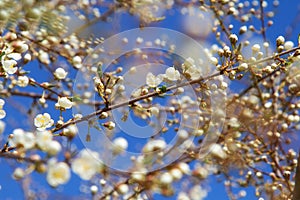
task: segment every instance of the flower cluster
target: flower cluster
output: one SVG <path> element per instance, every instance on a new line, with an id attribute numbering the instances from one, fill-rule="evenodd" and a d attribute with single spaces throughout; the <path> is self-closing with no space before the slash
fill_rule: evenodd
<path id="1" fill-rule="evenodd" d="M 31 180 L 37 176 L 27 176 L 34 172 L 43 174 L 48 184 L 55 188 L 68 183 L 74 175 L 79 177 L 80 187 L 73 189 L 84 193 L 82 198 L 107 199 L 151 199 L 153 193 L 181 200 L 197 200 L 206 198 L 210 190 L 207 184 L 212 176 L 223 182 L 229 197 L 233 199 L 244 198 L 253 186 L 257 198 L 288 199 L 300 195 L 295 183 L 300 180 L 298 154 L 295 148 L 300 127 L 300 53 L 299 40 L 294 42 L 292 29 L 287 29 L 287 38 L 279 26 L 272 40 L 269 27 L 276 24 L 271 20 L 277 13 L 272 10 L 279 6 L 278 0 L 272 2 L 261 0 L 242 1 L 230 0 L 208 1 L 159 0 L 106 1 L 84 0 L 71 2 L 65 1 L 46 1 L 42 3 L 32 0 L 12 1 L 0 1 L 0 145 L 0 158 L 14 160 L 12 178 L 16 180 L 24 179 L 24 196 L 39 199 L 47 198 L 47 192 L 36 192 Z M 106 46 L 104 35 L 114 34 L 116 29 L 96 29 L 100 20 L 104 28 L 108 23 L 121 24 L 120 30 L 124 29 L 124 23 L 119 23 L 120 10 L 131 14 L 125 16 L 141 27 L 169 18 L 176 19 L 186 34 L 202 44 L 197 50 L 189 43 L 161 30 L 145 36 L 142 29 L 137 35 L 124 33 L 124 37 L 118 38 L 122 33 L 112 37 L 113 41 Z M 112 60 L 124 48 L 124 55 Z M 90 33 L 87 29 L 99 31 L 99 35 Z M 153 67 L 154 62 L 168 67 Z M 78 80 L 89 80 L 85 84 Z M 158 23 L 162 25 L 171 26 L 167 23 Z M 127 47 L 135 47 L 130 52 Z M 142 68 L 136 63 L 143 63 Z"/>

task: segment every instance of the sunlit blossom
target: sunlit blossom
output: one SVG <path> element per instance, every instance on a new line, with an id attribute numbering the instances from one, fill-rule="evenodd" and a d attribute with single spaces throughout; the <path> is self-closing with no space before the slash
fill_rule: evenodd
<path id="1" fill-rule="evenodd" d="M 19 76 L 18 78 L 17 85 L 21 87 L 26 87 L 29 83 L 29 78 L 26 76 Z"/>
<path id="2" fill-rule="evenodd" d="M 71 101 L 66 97 L 59 97 L 56 106 L 66 109 L 70 109 L 73 105 L 72 101 Z"/>
<path id="3" fill-rule="evenodd" d="M 54 73 L 54 74 L 56 78 L 62 80 L 60 79 L 65 79 L 68 73 L 62 68 L 57 68 Z"/>
<path id="4" fill-rule="evenodd" d="M 153 88 L 158 86 L 162 81 L 162 75 L 154 76 L 156 75 L 154 75 L 150 72 L 149 72 L 146 77 L 146 83 L 149 87 L 153 87 Z"/>
<path id="5" fill-rule="evenodd" d="M 102 167 L 102 163 L 100 161 L 98 153 L 87 149 L 83 149 L 79 154 L 79 156 L 75 159 L 73 160 L 72 165 L 72 170 L 84 180 L 88 180 L 101 171 Z"/>
<path id="6" fill-rule="evenodd" d="M 2 99 L 0 99 L 0 119 L 2 119 L 6 116 L 6 112 L 7 111 L 3 110 L 3 107 L 5 103 L 6 102 Z"/>
<path id="7" fill-rule="evenodd" d="M 121 137 L 119 137 L 113 140 L 113 146 L 114 152 L 118 153 L 123 151 L 127 149 L 128 145 L 128 143 L 126 139 Z"/>
<path id="8" fill-rule="evenodd" d="M 15 72 L 19 69 L 16 67 L 17 63 L 15 60 L 6 60 L 2 59 L 1 64 L 2 62 L 2 66 L 6 73 L 7 72 L 8 74 L 12 74 L 17 73 Z"/>
<path id="9" fill-rule="evenodd" d="M 150 153 L 156 151 L 162 150 L 166 148 L 166 144 L 167 145 L 165 141 L 161 139 L 157 139 L 159 140 L 151 140 L 144 146 L 143 151 L 145 153 Z"/>
<path id="10" fill-rule="evenodd" d="M 37 132 L 36 137 L 36 142 L 39 148 L 45 151 L 46 151 L 47 148 L 49 144 L 52 140 L 52 136 L 53 137 L 50 131 L 40 131 L 42 132 Z"/>
<path id="11" fill-rule="evenodd" d="M 45 114 L 39 114 L 35 117 L 34 121 L 34 125 L 36 126 L 38 130 L 44 130 L 52 126 L 54 123 L 53 119 L 51 119 L 51 116 L 47 113 L 43 113 Z"/>
<path id="12" fill-rule="evenodd" d="M 53 140 L 49 142 L 47 146 L 46 151 L 49 155 L 53 156 L 59 153 L 60 152 L 62 148 L 60 143 L 57 141 Z"/>
<path id="13" fill-rule="evenodd" d="M 48 162 L 47 181 L 52 187 L 56 187 L 62 184 L 64 184 L 68 182 L 70 178 L 71 175 L 69 167 L 66 163 L 62 162 L 57 162 L 53 160 L 51 160 Z"/>
<path id="14" fill-rule="evenodd" d="M 26 149 L 30 149 L 34 147 L 35 143 L 35 137 L 33 133 L 29 132 L 25 132 L 24 130 L 20 129 L 15 129 L 13 132 L 12 136 L 9 140 L 10 145 L 16 147 L 20 147 Z"/>
<path id="15" fill-rule="evenodd" d="M 178 70 L 177 71 L 174 67 L 170 67 L 166 69 L 165 76 L 168 80 L 175 81 L 179 80 L 180 78 L 180 74 Z"/>

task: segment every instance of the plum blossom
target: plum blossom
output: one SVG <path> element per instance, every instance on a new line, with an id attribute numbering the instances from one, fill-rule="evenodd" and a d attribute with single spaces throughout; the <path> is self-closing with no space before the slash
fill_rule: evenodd
<path id="1" fill-rule="evenodd" d="M 60 97 L 59 96 L 58 101 L 55 105 L 55 106 L 66 109 L 70 109 L 71 108 L 73 104 L 72 101 L 71 101 L 66 97 Z"/>
<path id="2" fill-rule="evenodd" d="M 164 185 L 167 185 L 172 183 L 173 179 L 172 175 L 168 172 L 163 173 L 160 177 L 160 183 Z"/>
<path id="3" fill-rule="evenodd" d="M 19 69 L 16 67 L 17 63 L 15 60 L 4 60 L 2 59 L 1 63 L 3 68 L 5 71 L 6 72 L 9 74 L 13 74 L 17 72 L 16 71 Z"/>
<path id="4" fill-rule="evenodd" d="M 180 78 L 180 74 L 178 70 L 177 71 L 174 67 L 170 67 L 166 69 L 165 76 L 168 80 L 175 81 L 179 80 Z"/>
<path id="5" fill-rule="evenodd" d="M 5 122 L 4 123 L 1 119 L 0 121 L 0 134 L 2 134 L 4 130 L 6 125 Z"/>
<path id="6" fill-rule="evenodd" d="M 3 105 L 4 107 L 5 101 L 2 99 L 0 99 L 0 119 L 3 119 L 6 115 L 6 113 L 3 109 Z"/>
<path id="7" fill-rule="evenodd" d="M 50 63 L 49 53 L 48 55 L 48 53 L 42 50 L 39 51 L 39 56 L 38 57 L 41 62 L 47 65 L 51 64 Z"/>
<path id="8" fill-rule="evenodd" d="M 149 72 L 146 77 L 146 83 L 149 87 L 153 87 L 153 88 L 158 86 L 162 81 L 162 75 L 154 76 L 156 75 L 154 75 L 150 72 Z"/>
<path id="9" fill-rule="evenodd" d="M 16 180 L 19 180 L 23 178 L 26 174 L 24 170 L 25 169 L 20 168 L 16 168 L 13 173 L 12 177 Z"/>
<path id="10" fill-rule="evenodd" d="M 100 161 L 98 153 L 87 149 L 83 149 L 79 154 L 79 157 L 75 159 L 72 163 L 72 168 L 73 172 L 80 176 L 83 180 L 88 180 L 92 178 L 95 175 L 102 170 L 102 164 Z"/>
<path id="11" fill-rule="evenodd" d="M 71 137 L 73 137 L 78 133 L 78 129 L 76 125 L 74 124 L 69 125 L 66 129 L 65 127 L 63 130 L 63 132 L 65 136 L 73 138 Z"/>
<path id="12" fill-rule="evenodd" d="M 20 147 L 24 148 L 25 149 L 30 149 L 34 147 L 35 143 L 35 137 L 33 133 L 29 132 L 25 132 L 24 130 L 20 129 L 15 129 L 13 132 L 12 136 L 9 138 L 9 142 L 11 146 Z"/>
<path id="13" fill-rule="evenodd" d="M 143 151 L 145 153 L 150 153 L 156 151 L 162 150 L 166 148 L 167 145 L 165 141 L 161 139 L 156 139 L 158 140 L 152 140 L 150 141 L 144 146 Z"/>
<path id="14" fill-rule="evenodd" d="M 71 175 L 69 167 L 66 163 L 62 162 L 56 162 L 56 160 L 49 160 L 48 165 L 47 178 L 47 182 L 53 187 L 57 187 L 58 185 L 65 184 L 70 179 L 70 175 Z"/>
<path id="15" fill-rule="evenodd" d="M 18 67 L 16 67 L 17 63 L 17 61 L 21 59 L 22 57 L 20 53 L 13 52 L 14 49 L 10 47 L 8 47 L 8 48 L 4 50 L 4 54 L 1 58 L 1 63 L 3 68 L 6 73 L 11 74 L 15 74 L 18 69 Z"/>
<path id="16" fill-rule="evenodd" d="M 210 149 L 213 156 L 214 156 L 221 159 L 225 159 L 227 156 L 225 152 L 222 148 L 220 144 L 213 144 Z"/>
<path id="17" fill-rule="evenodd" d="M 37 132 L 36 137 L 36 143 L 39 148 L 43 151 L 48 153 L 50 155 L 55 155 L 59 152 L 61 151 L 61 147 L 60 143 L 54 140 L 53 141 L 53 137 L 51 133 L 52 132 L 46 131 L 40 131 L 42 132 Z"/>
<path id="18" fill-rule="evenodd" d="M 207 197 L 208 192 L 203 188 L 199 185 L 195 185 L 194 187 L 190 189 L 189 193 L 191 200 L 200 200 L 205 199 L 206 195 Z"/>
<path id="19" fill-rule="evenodd" d="M 46 149 L 48 145 L 52 140 L 53 136 L 52 136 L 51 132 L 47 131 L 40 131 L 42 132 L 37 132 L 36 137 L 36 142 L 39 148 L 43 150 L 47 150 Z"/>
<path id="20" fill-rule="evenodd" d="M 62 148 L 59 142 L 54 140 L 52 140 L 47 146 L 46 153 L 47 151 L 48 155 L 54 156 L 54 155 L 58 154 L 61 150 Z"/>
<path id="21" fill-rule="evenodd" d="M 160 112 L 159 108 L 155 106 L 154 106 L 150 108 L 149 107 L 150 114 L 155 116 L 158 117 L 159 116 L 159 112 Z"/>
<path id="22" fill-rule="evenodd" d="M 36 126 L 38 130 L 42 130 L 41 131 L 46 129 L 52 126 L 54 123 L 53 119 L 51 119 L 51 116 L 47 113 L 43 113 L 45 114 L 39 114 L 35 117 L 34 121 L 34 125 Z"/>
<path id="23" fill-rule="evenodd" d="M 26 76 L 19 76 L 18 78 L 17 85 L 21 87 L 26 87 L 29 83 L 29 78 Z"/>
<path id="24" fill-rule="evenodd" d="M 114 138 L 113 145 L 114 143 L 113 147 L 115 152 L 118 153 L 119 153 L 127 149 L 128 145 L 128 143 L 126 139 L 121 137 L 119 137 L 115 139 Z"/>
<path id="25" fill-rule="evenodd" d="M 62 68 L 57 68 L 54 73 L 55 77 L 60 80 L 63 79 L 65 79 L 68 73 L 69 72 L 67 72 Z"/>
<path id="26" fill-rule="evenodd" d="M 75 58 L 74 56 L 72 60 L 74 67 L 78 69 L 82 67 L 82 60 L 80 56 L 75 56 Z"/>

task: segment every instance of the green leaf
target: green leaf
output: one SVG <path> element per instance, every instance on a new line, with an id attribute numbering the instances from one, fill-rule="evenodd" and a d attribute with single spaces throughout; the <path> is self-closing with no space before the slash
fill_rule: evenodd
<path id="1" fill-rule="evenodd" d="M 167 87 L 164 85 L 159 88 L 162 93 L 165 93 L 167 91 Z"/>
<path id="2" fill-rule="evenodd" d="M 298 34 L 298 46 L 300 46 L 300 34 Z"/>

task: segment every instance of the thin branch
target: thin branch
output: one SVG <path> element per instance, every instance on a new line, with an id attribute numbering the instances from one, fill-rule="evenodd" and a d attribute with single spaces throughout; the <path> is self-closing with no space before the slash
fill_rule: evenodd
<path id="1" fill-rule="evenodd" d="M 19 155 L 11 153 L 5 152 L 0 152 L 0 157 L 4 158 L 17 160 L 22 161 L 24 161 L 30 163 L 46 163 L 46 160 L 40 159 L 39 160 L 29 157 L 23 157 Z"/>
<path id="2" fill-rule="evenodd" d="M 87 121 L 92 118 L 104 112 L 110 111 L 127 105 L 132 105 L 136 102 L 152 97 L 161 95 L 162 93 L 155 91 L 148 94 L 140 96 L 141 97 L 134 98 L 128 101 L 123 102 L 118 104 L 108 106 L 102 109 L 98 110 L 79 119 L 75 120 L 74 118 L 66 123 L 59 127 L 57 127 L 51 130 L 53 133 L 63 129 L 72 124 L 81 123 L 79 122 Z M 192 85 L 218 76 L 223 75 L 223 71 L 219 72 L 217 72 L 213 74 L 206 77 L 201 77 L 195 80 L 188 81 L 168 87 L 165 92 L 168 92 L 175 89 L 189 85 Z M 263 59 L 250 63 L 248 64 L 253 65 L 258 64 L 264 62 L 274 59 L 282 55 L 284 55 L 300 49 L 300 47 L 296 47 L 290 50 L 286 51 L 285 51 L 279 54 L 267 57 Z M 266 78 L 271 74 L 275 73 L 275 69 L 273 72 L 262 78 L 257 81 L 259 82 Z M 246 89 L 247 90 L 243 92 L 243 95 L 253 87 L 253 85 L 250 86 L 250 87 Z M 229 71 L 233 70 L 237 70 L 237 67 L 229 69 L 228 68 Z M 280 68 L 276 69 L 279 70 Z"/>

